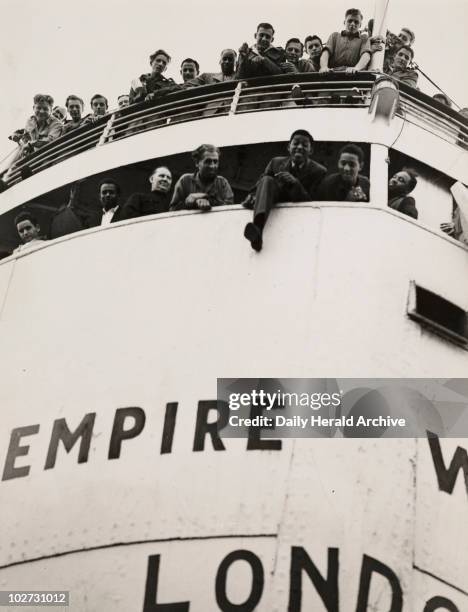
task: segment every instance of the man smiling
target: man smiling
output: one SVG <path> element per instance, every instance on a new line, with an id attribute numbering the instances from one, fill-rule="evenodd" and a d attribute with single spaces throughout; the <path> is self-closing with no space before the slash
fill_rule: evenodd
<path id="1" fill-rule="evenodd" d="M 169 193 L 172 183 L 172 175 L 170 171 L 167 167 L 162 166 L 156 168 L 150 176 L 149 180 L 151 187 L 151 193 L 135 193 L 130 196 L 124 206 L 119 220 L 129 219 L 158 213 L 167 212 L 169 208 Z"/>
<path id="2" fill-rule="evenodd" d="M 255 43 L 251 48 L 247 43 L 243 43 L 239 50 L 239 60 L 236 74 L 236 78 L 242 79 L 254 77 L 269 76 L 296 71 L 294 65 L 287 61 L 284 49 L 272 46 L 275 31 L 273 27 L 270 23 L 263 22 L 258 25 L 255 35 Z"/>
<path id="3" fill-rule="evenodd" d="M 364 154 L 361 148 L 354 144 L 347 144 L 340 150 L 338 158 L 338 172 L 327 176 L 322 182 L 318 191 L 318 199 L 322 201 L 345 201 L 358 202 L 363 201 L 368 202 L 369 198 L 370 184 L 368 178 L 360 174 L 364 164 Z"/>
<path id="4" fill-rule="evenodd" d="M 243 204 L 245 208 L 253 208 L 253 222 L 247 224 L 244 230 L 244 237 L 250 241 L 252 248 L 257 251 L 261 251 L 263 244 L 263 232 L 270 212 L 274 205 L 281 202 L 299 202 L 313 200 L 318 186 L 326 172 L 326 168 L 311 159 L 314 141 L 312 136 L 305 130 L 296 130 L 290 137 L 287 157 L 275 157 L 270 161 L 256 186 L 255 195 L 251 194 L 247 197 Z"/>
<path id="5" fill-rule="evenodd" d="M 415 199 L 408 196 L 415 188 L 417 184 L 417 174 L 413 168 L 404 168 L 398 172 L 389 180 L 388 191 L 388 206 L 394 210 L 411 217 L 417 219 L 418 215 Z"/>
<path id="6" fill-rule="evenodd" d="M 417 87 L 418 77 L 418 73 L 408 67 L 414 56 L 414 53 L 411 47 L 407 46 L 402 46 L 394 56 L 392 65 L 386 70 L 387 74 L 407 85 L 413 87 Z"/>

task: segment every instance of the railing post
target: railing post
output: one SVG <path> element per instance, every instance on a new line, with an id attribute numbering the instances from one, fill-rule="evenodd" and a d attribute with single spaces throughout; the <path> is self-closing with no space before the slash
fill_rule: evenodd
<path id="1" fill-rule="evenodd" d="M 113 113 L 110 117 L 97 144 L 97 146 L 101 146 L 105 144 L 106 144 L 107 140 L 109 137 L 111 130 L 112 130 L 115 117 L 115 113 Z"/>
<path id="2" fill-rule="evenodd" d="M 237 85 L 235 89 L 232 101 L 230 108 L 229 113 L 230 116 L 236 114 L 237 107 L 241 93 L 243 83 L 242 81 L 237 84 Z"/>

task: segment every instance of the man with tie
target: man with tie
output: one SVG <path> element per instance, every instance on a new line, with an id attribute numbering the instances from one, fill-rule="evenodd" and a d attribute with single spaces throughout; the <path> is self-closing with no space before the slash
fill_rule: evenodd
<path id="1" fill-rule="evenodd" d="M 275 157 L 270 161 L 256 186 L 255 194 L 250 194 L 243 203 L 244 207 L 253 209 L 253 222 L 247 224 L 244 231 L 245 238 L 250 241 L 252 248 L 257 251 L 261 251 L 263 244 L 263 231 L 270 212 L 274 205 L 281 202 L 300 202 L 313 200 L 320 182 L 327 172 L 326 168 L 311 159 L 314 141 L 312 136 L 305 130 L 297 130 L 292 133 L 288 146 L 288 157 Z"/>
<path id="2" fill-rule="evenodd" d="M 365 70 L 370 62 L 371 57 L 370 44 L 368 38 L 361 36 L 360 29 L 362 24 L 363 16 L 361 12 L 357 9 L 347 9 L 345 16 L 345 30 L 332 33 L 324 46 L 320 61 L 320 73 L 328 72 L 332 69 L 339 70 L 343 70 L 349 73 Z"/>

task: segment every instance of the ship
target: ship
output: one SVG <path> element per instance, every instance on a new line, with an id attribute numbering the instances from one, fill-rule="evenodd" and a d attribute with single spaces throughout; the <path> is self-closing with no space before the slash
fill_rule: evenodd
<path id="1" fill-rule="evenodd" d="M 420 612 L 468 610 L 468 447 L 466 437 L 447 437 L 432 412 L 423 423 L 423 434 L 412 437 L 347 436 L 345 426 L 320 427 L 313 438 L 221 437 L 215 425 L 222 413 L 217 380 L 222 378 L 231 391 L 248 378 L 254 387 L 283 388 L 289 379 L 319 380 L 323 390 L 339 390 L 352 379 L 356 403 L 367 391 L 359 379 L 442 380 L 446 412 L 452 405 L 466 406 L 468 361 L 468 253 L 467 246 L 440 231 L 440 224 L 451 219 L 454 201 L 462 213 L 467 210 L 468 129 L 458 113 L 415 89 L 397 83 L 378 71 L 350 74 L 306 74 L 228 82 L 170 94 L 158 106 L 146 104 L 112 112 L 102 121 L 55 141 L 8 173 L 8 188 L 0 194 L 0 247 L 8 253 L 18 244 L 12 219 L 25 207 L 34 211 L 44 229 L 68 200 L 71 187 L 79 180 L 84 201 L 92 201 L 101 178 L 111 175 L 123 186 L 124 195 L 147 190 L 148 175 L 158 164 L 170 167 L 176 178 L 193 167 L 190 152 L 205 141 L 221 147 L 221 171 L 240 202 L 272 156 L 283 154 L 290 134 L 301 127 L 315 138 L 314 159 L 332 169 L 339 148 L 350 141 L 363 147 L 371 189 L 369 202 L 309 202 L 280 204 L 271 215 L 262 252 L 256 254 L 242 236 L 251 212 L 238 205 L 218 207 L 207 213 L 189 210 L 148 216 L 69 234 L 5 257 L 0 263 L 0 331 L 2 358 L 2 438 L 0 590 L 17 594 L 4 604 L 18 605 L 24 593 L 54 591 L 53 605 L 82 612 L 330 611 Z M 419 171 L 417 221 L 388 207 L 388 176 L 408 165 Z M 289 94 L 297 83 L 308 103 L 300 104 Z"/>

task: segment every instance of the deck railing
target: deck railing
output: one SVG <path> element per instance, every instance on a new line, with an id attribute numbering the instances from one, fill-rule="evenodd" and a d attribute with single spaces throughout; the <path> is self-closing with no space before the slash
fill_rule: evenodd
<path id="1" fill-rule="evenodd" d="M 379 74 L 375 73 L 333 73 L 325 74 L 310 73 L 306 74 L 293 74 L 242 81 L 231 81 L 189 89 L 169 94 L 154 102 L 146 102 L 114 111 L 95 123 L 70 132 L 31 155 L 16 162 L 5 178 L 10 187 L 31 175 L 91 148 L 103 146 L 135 135 L 185 122 L 201 120 L 214 117 L 293 108 L 344 107 L 366 107 L 370 105 L 373 85 Z M 445 109 L 423 93 L 401 85 L 400 100 L 397 110 L 398 115 L 445 140 L 468 149 L 468 124 L 452 109 Z"/>

